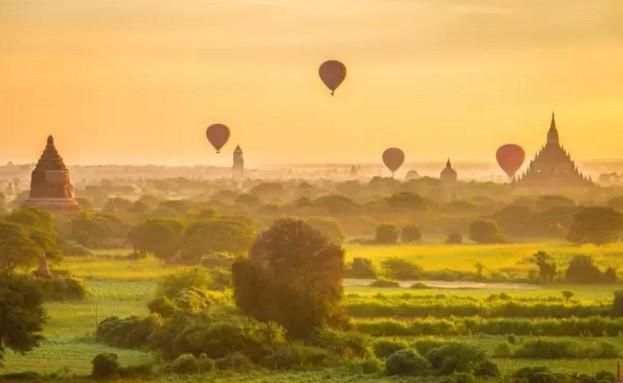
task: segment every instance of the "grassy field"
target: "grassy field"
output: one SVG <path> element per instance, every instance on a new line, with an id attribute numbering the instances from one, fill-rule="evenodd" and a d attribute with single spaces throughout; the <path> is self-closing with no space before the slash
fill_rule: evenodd
<path id="1" fill-rule="evenodd" d="M 542 250 L 555 257 L 559 265 L 566 264 L 574 255 L 589 255 L 593 257 L 598 265 L 602 267 L 620 267 L 623 263 L 623 245 L 619 243 L 601 246 L 588 245 L 574 246 L 564 242 L 538 242 L 534 243 L 502 244 L 491 245 L 469 244 L 454 245 L 434 244 L 392 245 L 346 245 L 346 252 L 347 260 L 357 257 L 369 258 L 378 266 L 385 258 L 398 257 L 412 261 L 427 271 L 434 271 L 447 269 L 460 271 L 471 272 L 475 271 L 475 264 L 480 263 L 485 266 L 485 274 L 495 272 L 506 271 L 513 271 L 517 273 L 525 273 L 534 266 L 525 261 L 536 252 Z"/>
<path id="2" fill-rule="evenodd" d="M 44 332 L 46 339 L 40 347 L 24 355 L 7 352 L 0 373 L 31 371 L 69 375 L 87 375 L 90 371 L 92 358 L 99 352 L 115 352 L 124 366 L 144 363 L 155 360 L 156 356 L 148 352 L 118 349 L 96 343 L 94 333 L 96 322 L 110 316 L 147 315 L 146 303 L 152 298 L 158 278 L 182 268 L 163 265 L 157 259 L 132 260 L 121 258 L 130 251 L 100 251 L 89 257 L 68 257 L 58 266 L 83 279 L 90 295 L 83 301 L 46 303 L 49 319 Z M 479 262 L 499 269 L 514 268 L 526 270 L 531 266 L 522 261 L 537 250 L 545 250 L 562 261 L 576 254 L 591 254 L 600 266 L 619 266 L 623 257 L 623 245 L 570 247 L 559 243 L 531 243 L 512 245 L 471 245 L 449 246 L 438 245 L 374 246 L 346 245 L 347 257 L 367 257 L 378 263 L 387 258 L 396 256 L 412 260 L 426 269 L 457 269 L 472 271 L 474 263 Z M 165 375 L 154 377 L 154 382 L 314 382 L 318 381 L 337 382 L 360 382 L 375 381 L 398 382 L 414 380 L 358 376 L 344 368 L 295 373 L 253 372 L 247 374 L 217 373 L 201 376 L 189 376 Z M 585 286 L 557 285 L 510 291 L 512 297 L 541 298 L 560 297 L 563 290 L 572 290 L 578 302 L 611 302 L 613 291 L 623 286 L 616 284 Z M 557 371 L 573 371 L 592 372 L 604 369 L 611 371 L 616 362 L 610 359 L 581 360 L 495 359 L 502 371 L 508 372 L 523 366 L 546 365 Z M 346 287 L 346 301 L 352 297 L 368 297 L 373 300 L 378 294 L 398 296 L 407 292 L 413 295 L 437 294 L 484 299 L 490 295 L 508 291 L 493 286 L 485 289 L 469 289 L 419 290 L 400 288 L 383 289 L 364 287 Z M 497 344 L 504 341 L 506 337 L 474 335 L 460 338 L 490 351 Z M 608 339 L 619 346 L 623 345 L 623 336 Z M 569 338 L 581 342 L 592 342 L 591 338 Z"/>

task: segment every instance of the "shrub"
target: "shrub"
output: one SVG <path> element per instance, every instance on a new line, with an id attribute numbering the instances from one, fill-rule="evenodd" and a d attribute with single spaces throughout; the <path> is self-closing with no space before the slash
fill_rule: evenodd
<path id="1" fill-rule="evenodd" d="M 536 339 L 525 342 L 518 348 L 514 351 L 514 357 L 519 358 L 561 359 L 562 358 L 586 358 L 601 359 L 614 358 L 618 357 L 619 352 L 616 346 L 607 342 L 602 342 L 596 345 L 591 345 L 583 346 L 576 342 L 571 341 L 559 340 Z"/>
<path id="2" fill-rule="evenodd" d="M 614 292 L 614 298 L 612 308 L 612 315 L 616 317 L 623 317 L 623 290 L 619 290 Z"/>
<path id="3" fill-rule="evenodd" d="M 313 346 L 329 350 L 335 354 L 345 357 L 360 356 L 365 356 L 368 352 L 368 341 L 366 336 L 357 332 L 343 331 L 327 328 L 315 330 L 308 339 L 308 343 Z"/>
<path id="4" fill-rule="evenodd" d="M 513 373 L 512 378 L 514 383 L 562 383 L 561 379 L 550 372 L 550 370 L 546 367 L 525 367 L 520 369 Z"/>
<path id="5" fill-rule="evenodd" d="M 359 257 L 355 257 L 352 262 L 347 268 L 345 272 L 345 276 L 351 278 L 376 278 L 377 273 L 375 268 L 371 260 L 364 258 Z"/>
<path id="6" fill-rule="evenodd" d="M 97 339 L 110 346 L 124 348 L 142 348 L 148 346 L 148 340 L 152 333 L 162 325 L 160 317 L 156 315 L 151 315 L 145 318 L 141 318 L 137 316 L 132 316 L 127 318 L 121 319 L 117 317 L 110 317 L 105 319 L 98 324 L 96 332 Z"/>
<path id="7" fill-rule="evenodd" d="M 37 282 L 43 295 L 45 300 L 56 301 L 60 301 L 68 299 L 71 300 L 77 300 L 82 299 L 86 296 L 87 292 L 81 280 L 73 277 L 53 276 L 52 278 L 46 279 L 37 279 Z"/>
<path id="8" fill-rule="evenodd" d="M 469 373 L 463 373 L 465 372 L 461 373 L 455 373 L 449 376 L 447 380 L 444 382 L 449 383 L 476 383 L 476 379 L 475 376 Z"/>
<path id="9" fill-rule="evenodd" d="M 382 278 L 380 278 L 370 283 L 369 287 L 386 288 L 395 288 L 400 287 L 400 286 L 399 282 L 393 280 Z"/>
<path id="10" fill-rule="evenodd" d="M 427 339 L 422 339 L 415 342 L 414 345 L 415 348 L 420 355 L 426 355 L 434 349 L 443 346 L 449 342 L 436 339 L 429 338 Z"/>
<path id="11" fill-rule="evenodd" d="M 385 275 L 389 278 L 399 280 L 421 279 L 423 273 L 422 269 L 417 265 L 407 260 L 395 257 L 386 259 L 382 263 L 382 267 Z"/>
<path id="12" fill-rule="evenodd" d="M 603 207 L 584 207 L 574 217 L 567 237 L 571 242 L 578 243 L 592 243 L 599 245 L 616 241 L 620 236 L 623 229 L 623 214 L 611 208 Z"/>
<path id="13" fill-rule="evenodd" d="M 512 355 L 512 350 L 510 345 L 508 342 L 504 342 L 496 345 L 493 351 L 493 356 L 497 357 L 498 358 L 510 358 Z"/>
<path id="14" fill-rule="evenodd" d="M 203 354 L 197 359 L 193 354 L 187 353 L 179 356 L 171 362 L 165 364 L 163 368 L 165 372 L 183 373 L 187 374 L 192 373 L 208 372 L 214 369 L 215 364 L 214 361 L 208 358 Z"/>
<path id="15" fill-rule="evenodd" d="M 247 356 L 241 353 L 236 352 L 234 353 L 228 354 L 220 358 L 215 361 L 215 367 L 221 370 L 227 369 L 231 369 L 237 372 L 242 371 L 246 371 L 254 368 L 255 366 L 252 360 Z"/>
<path id="16" fill-rule="evenodd" d="M 159 315 L 163 317 L 168 317 L 175 313 L 178 309 L 176 305 L 168 298 L 165 296 L 163 297 L 159 297 L 152 300 L 148 303 L 148 308 L 151 312 Z"/>
<path id="17" fill-rule="evenodd" d="M 503 235 L 499 227 L 495 222 L 487 220 L 478 220 L 471 223 L 469 227 L 470 239 L 476 242 L 481 243 L 503 243 L 505 240 Z"/>
<path id="18" fill-rule="evenodd" d="M 437 348 L 432 349 L 427 355 L 427 357 L 431 363 L 432 367 L 440 373 L 448 375 L 455 372 L 467 372 L 471 373 L 475 371 L 476 367 L 486 361 L 484 353 L 475 347 L 467 344 L 451 342 Z"/>
<path id="19" fill-rule="evenodd" d="M 375 355 L 380 358 L 385 358 L 398 351 L 409 348 L 405 342 L 397 340 L 392 340 L 382 339 L 373 343 L 372 347 Z"/>
<path id="20" fill-rule="evenodd" d="M 344 238 L 343 231 L 341 226 L 339 222 L 333 219 L 321 217 L 313 217 L 305 220 L 311 227 L 319 231 L 327 238 L 332 241 L 337 242 L 341 242 Z"/>
<path id="21" fill-rule="evenodd" d="M 384 366 L 382 361 L 377 358 L 372 356 L 369 356 L 362 359 L 358 359 L 354 364 L 355 368 L 365 374 L 375 374 L 379 373 L 383 370 Z"/>
<path id="22" fill-rule="evenodd" d="M 462 236 L 460 233 L 456 232 L 451 232 L 453 233 L 449 233 L 446 239 L 445 243 L 448 244 L 461 244 L 463 241 Z"/>
<path id="23" fill-rule="evenodd" d="M 111 353 L 101 353 L 96 355 L 92 361 L 92 371 L 91 376 L 95 378 L 110 378 L 115 377 L 119 375 L 119 366 L 117 354 Z"/>
<path id="24" fill-rule="evenodd" d="M 389 224 L 383 224 L 378 226 L 376 232 L 374 241 L 379 244 L 393 244 L 397 243 L 399 236 L 399 232 L 395 225 Z"/>
<path id="25" fill-rule="evenodd" d="M 297 342 L 293 342 L 286 346 L 277 348 L 274 352 L 262 359 L 261 365 L 274 370 L 285 369 L 291 369 L 308 367 L 320 365 L 331 359 L 328 351 L 319 347 L 307 346 Z"/>
<path id="26" fill-rule="evenodd" d="M 170 274 L 165 276 L 159 281 L 158 286 L 157 295 L 164 296 L 170 299 L 175 299 L 181 291 L 189 288 L 206 289 L 210 287 L 212 283 L 212 279 L 208 271 L 201 267 L 196 267 L 188 270 Z"/>
<path id="27" fill-rule="evenodd" d="M 413 225 L 408 225 L 404 227 L 403 228 L 401 234 L 401 241 L 404 242 L 416 242 L 421 240 L 422 235 L 421 231 L 417 226 Z"/>
<path id="28" fill-rule="evenodd" d="M 496 377 L 500 375 L 500 372 L 498 366 L 490 360 L 486 359 L 488 360 L 483 360 L 477 363 L 473 369 L 473 375 L 480 377 Z"/>
<path id="29" fill-rule="evenodd" d="M 422 357 L 412 350 L 407 349 L 398 351 L 391 355 L 390 355 L 385 364 L 385 373 L 388 375 L 399 375 L 422 376 L 429 374 L 431 366 L 428 360 Z"/>
<path id="30" fill-rule="evenodd" d="M 412 287 L 409 288 L 416 289 L 431 289 L 431 287 L 426 284 L 422 282 L 417 282 L 410 286 Z"/>

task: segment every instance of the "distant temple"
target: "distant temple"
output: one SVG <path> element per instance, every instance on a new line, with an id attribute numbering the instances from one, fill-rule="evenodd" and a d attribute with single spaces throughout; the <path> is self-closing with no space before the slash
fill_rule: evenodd
<path id="1" fill-rule="evenodd" d="M 70 181 L 69 172 L 57 150 L 54 145 L 54 139 L 50 135 L 47 140 L 47 144 L 36 166 L 31 175 L 30 196 L 24 205 L 37 207 L 48 211 L 64 213 L 75 213 L 80 211 L 79 207 L 75 199 L 73 187 Z"/>
<path id="2" fill-rule="evenodd" d="M 242 177 L 244 174 L 244 161 L 243 154 L 242 150 L 239 145 L 237 145 L 233 153 L 233 166 L 232 168 L 234 177 Z"/>
<path id="3" fill-rule="evenodd" d="M 446 167 L 441 171 L 440 175 L 440 179 L 443 184 L 448 185 L 452 185 L 456 183 L 458 178 L 457 173 L 453 168 L 451 164 L 450 159 L 447 160 Z"/>
<path id="4" fill-rule="evenodd" d="M 547 136 L 547 142 L 543 148 L 539 151 L 531 162 L 526 172 L 513 181 L 516 186 L 525 187 L 551 188 L 570 187 L 583 187 L 592 186 L 593 184 L 590 178 L 583 175 L 578 169 L 568 153 L 559 143 L 559 136 L 553 112 L 550 127 Z"/>

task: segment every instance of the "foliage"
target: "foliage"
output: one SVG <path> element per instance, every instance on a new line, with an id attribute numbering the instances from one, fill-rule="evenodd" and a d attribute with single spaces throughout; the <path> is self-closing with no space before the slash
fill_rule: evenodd
<path id="1" fill-rule="evenodd" d="M 369 287 L 384 288 L 396 288 L 400 286 L 400 283 L 396 281 L 388 279 L 383 278 L 379 278 L 370 283 Z"/>
<path id="2" fill-rule="evenodd" d="M 119 367 L 118 358 L 117 354 L 111 353 L 102 353 L 95 356 L 92 362 L 93 366 L 92 372 L 91 376 L 95 378 L 110 378 L 115 377 L 119 375 Z"/>
<path id="3" fill-rule="evenodd" d="M 623 290 L 618 290 L 614 292 L 614 298 L 612 308 L 612 315 L 616 317 L 623 317 Z"/>
<path id="4" fill-rule="evenodd" d="M 210 288 L 213 282 L 210 273 L 205 268 L 199 267 L 195 267 L 187 270 L 169 274 L 160 279 L 158 283 L 157 292 L 157 296 L 164 296 L 170 299 L 176 298 L 181 291 L 189 288 L 204 289 Z"/>
<path id="5" fill-rule="evenodd" d="M 43 297 L 35 282 L 29 277 L 0 274 L 0 363 L 6 348 L 19 352 L 27 352 L 38 346 L 43 337 L 41 333 L 46 320 L 46 313 L 42 306 Z"/>
<path id="6" fill-rule="evenodd" d="M 81 280 L 73 277 L 69 277 L 54 275 L 50 278 L 42 279 L 37 279 L 36 282 L 45 300 L 50 301 L 77 300 L 84 299 L 87 294 L 86 288 Z"/>
<path id="7" fill-rule="evenodd" d="M 372 261 L 366 258 L 355 257 L 351 263 L 347 267 L 345 272 L 345 276 L 351 278 L 376 278 L 377 274 L 376 269 Z"/>
<path id="8" fill-rule="evenodd" d="M 607 342 L 601 342 L 595 345 L 582 346 L 576 342 L 564 340 L 537 339 L 524 342 L 514 351 L 513 356 L 517 358 L 531 358 L 550 359 L 571 358 L 576 359 L 589 358 L 593 359 L 606 358 L 616 358 L 619 354 L 618 348 L 612 344 Z"/>
<path id="9" fill-rule="evenodd" d="M 40 257 L 44 254 L 41 249 L 33 239 L 31 239 L 27 231 L 21 225 L 14 223 L 0 221 L 0 272 L 6 273 L 11 272 L 16 268 L 21 267 L 27 267 L 35 265 Z"/>
<path id="10" fill-rule="evenodd" d="M 203 354 L 198 358 L 191 354 L 187 353 L 179 356 L 173 360 L 165 364 L 163 368 L 164 372 L 170 372 L 186 374 L 193 373 L 203 373 L 211 371 L 215 368 L 215 364 L 213 360 L 208 358 Z"/>
<path id="11" fill-rule="evenodd" d="M 91 248 L 99 248 L 104 246 L 107 242 L 114 239 L 121 240 L 125 235 L 125 227 L 120 218 L 115 215 L 102 213 L 84 212 L 71 220 L 71 235 L 73 239 L 81 245 Z"/>
<path id="12" fill-rule="evenodd" d="M 457 372 L 461 372 L 474 373 L 481 365 L 487 361 L 484 352 L 473 346 L 464 343 L 450 342 L 437 348 L 433 348 L 427 355 L 433 369 L 442 374 L 447 375 Z"/>
<path id="13" fill-rule="evenodd" d="M 374 242 L 380 244 L 393 244 L 397 243 L 399 236 L 399 232 L 395 225 L 389 224 L 383 224 L 377 227 Z"/>
<path id="14" fill-rule="evenodd" d="M 135 249 L 139 254 L 152 253 L 158 258 L 170 261 L 177 253 L 179 249 L 183 228 L 182 224 L 178 221 L 173 219 L 148 219 L 134 227 L 129 231 L 128 236 Z"/>
<path id="15" fill-rule="evenodd" d="M 385 365 L 385 373 L 388 375 L 398 375 L 421 376 L 427 375 L 430 373 L 431 365 L 429 361 L 410 349 L 404 349 L 396 352 L 389 356 Z"/>
<path id="16" fill-rule="evenodd" d="M 461 244 L 463 241 L 462 236 L 460 233 L 456 232 L 452 232 L 448 234 L 448 235 L 445 242 L 447 244 Z"/>
<path id="17" fill-rule="evenodd" d="M 341 242 L 344 238 L 343 230 L 340 224 L 337 220 L 329 218 L 321 217 L 312 217 L 310 218 L 306 218 L 305 222 L 315 229 L 322 233 L 325 237 L 332 241 L 337 242 Z"/>
<path id="18" fill-rule="evenodd" d="M 385 358 L 398 351 L 408 348 L 408 345 L 404 341 L 396 340 L 380 339 L 372 344 L 372 348 L 375 355 L 380 358 Z"/>
<path id="19" fill-rule="evenodd" d="M 552 282 L 556 274 L 556 264 L 552 257 L 543 251 L 537 251 L 532 257 L 531 261 L 538 267 L 539 271 L 540 283 L 548 283 Z"/>
<path id="20" fill-rule="evenodd" d="M 504 237 L 499 227 L 495 222 L 483 219 L 472 222 L 469 227 L 470 239 L 476 242 L 481 243 L 501 243 L 505 242 Z"/>
<path id="21" fill-rule="evenodd" d="M 283 219 L 275 222 L 269 230 L 260 234 L 252 246 L 247 259 L 240 259 L 232 265 L 232 274 L 236 304 L 245 312 L 262 321 L 274 321 L 284 326 L 292 337 L 305 336 L 322 324 L 334 320 L 340 312 L 337 306 L 342 293 L 341 281 L 343 270 L 343 250 L 338 245 L 332 244 L 321 234 L 299 219 Z"/>
<path id="22" fill-rule="evenodd" d="M 399 280 L 408 280 L 419 279 L 422 277 L 423 273 L 422 269 L 417 265 L 407 260 L 402 259 L 397 257 L 393 257 L 384 260 L 381 265 L 384 274 L 389 278 Z"/>
<path id="23" fill-rule="evenodd" d="M 620 236 L 623 229 L 623 214 L 611 208 L 603 207 L 584 207 L 575 215 L 567 237 L 571 242 L 578 243 L 592 243 L 599 245 L 616 241 Z"/>
<path id="24" fill-rule="evenodd" d="M 180 260 L 185 263 L 192 264 L 199 263 L 202 256 L 208 254 L 216 252 L 228 252 L 236 254 L 242 254 L 249 249 L 255 235 L 255 230 L 253 225 L 246 219 L 230 217 L 222 217 L 220 218 L 204 219 L 191 224 L 184 233 L 180 253 Z"/>
<path id="25" fill-rule="evenodd" d="M 604 275 L 594 263 L 593 257 L 579 255 L 572 258 L 565 273 L 565 281 L 572 283 L 599 283 L 604 281 Z"/>
<path id="26" fill-rule="evenodd" d="M 148 343 L 148 339 L 155 330 L 162 326 L 162 322 L 159 316 L 155 315 L 151 315 L 144 318 L 133 316 L 121 319 L 117 317 L 109 317 L 98 323 L 97 328 L 96 336 L 98 340 L 111 346 L 122 348 L 145 348 Z"/>
<path id="27" fill-rule="evenodd" d="M 401 234 L 401 241 L 406 243 L 407 242 L 416 242 L 421 240 L 422 236 L 422 234 L 420 228 L 415 225 L 408 225 L 404 227 L 403 228 Z"/>

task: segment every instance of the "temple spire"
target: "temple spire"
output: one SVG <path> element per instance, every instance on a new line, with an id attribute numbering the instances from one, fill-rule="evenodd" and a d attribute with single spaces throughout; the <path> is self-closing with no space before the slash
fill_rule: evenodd
<path id="1" fill-rule="evenodd" d="M 552 112 L 552 116 L 550 126 L 547 137 L 547 143 L 549 144 L 553 144 L 558 145 L 559 143 L 559 137 L 556 125 L 555 116 L 554 112 Z"/>

